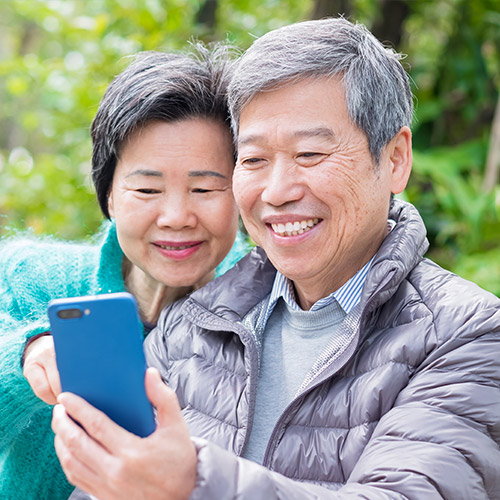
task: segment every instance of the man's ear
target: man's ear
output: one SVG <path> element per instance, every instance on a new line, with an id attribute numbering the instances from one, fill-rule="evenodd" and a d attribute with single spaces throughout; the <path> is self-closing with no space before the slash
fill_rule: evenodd
<path id="1" fill-rule="evenodd" d="M 407 126 L 403 126 L 389 143 L 387 152 L 389 157 L 388 159 L 392 177 L 391 184 L 391 193 L 396 194 L 400 193 L 405 189 L 411 172 L 412 164 L 412 135 L 410 130 Z"/>

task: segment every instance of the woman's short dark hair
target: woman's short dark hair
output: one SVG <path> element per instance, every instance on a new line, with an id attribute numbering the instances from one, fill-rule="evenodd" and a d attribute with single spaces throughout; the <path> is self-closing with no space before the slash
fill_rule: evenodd
<path id="1" fill-rule="evenodd" d="M 172 122 L 189 118 L 204 117 L 219 121 L 230 127 L 230 120 L 227 102 L 227 88 L 232 68 L 231 48 L 222 44 L 217 44 L 207 47 L 200 43 L 194 43 L 192 52 L 178 53 L 162 53 L 154 51 L 142 52 L 135 56 L 133 62 L 110 83 L 102 99 L 91 127 L 91 135 L 93 144 L 92 165 L 92 178 L 96 191 L 99 204 L 104 215 L 109 219 L 108 197 L 121 147 L 132 133 L 152 121 Z"/>

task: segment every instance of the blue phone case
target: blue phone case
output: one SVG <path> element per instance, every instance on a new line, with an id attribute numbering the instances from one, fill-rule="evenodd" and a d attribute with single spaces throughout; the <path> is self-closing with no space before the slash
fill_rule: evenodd
<path id="1" fill-rule="evenodd" d="M 105 413 L 120 426 L 142 437 L 151 434 L 155 428 L 153 409 L 146 395 L 144 381 L 146 366 L 142 344 L 142 336 L 136 302 L 132 294 L 120 293 L 52 300 L 49 304 L 48 312 L 56 353 L 56 359 L 61 381 L 62 390 L 75 393 Z"/>

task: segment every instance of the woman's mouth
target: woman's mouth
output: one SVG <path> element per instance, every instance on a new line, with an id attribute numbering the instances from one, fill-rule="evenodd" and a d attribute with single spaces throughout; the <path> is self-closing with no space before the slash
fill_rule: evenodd
<path id="1" fill-rule="evenodd" d="M 157 246 L 163 249 L 170 250 L 184 250 L 188 248 L 190 248 L 196 245 L 198 243 L 193 243 L 195 244 L 177 245 L 164 245 L 158 244 Z"/>
<path id="2" fill-rule="evenodd" d="M 186 259 L 190 257 L 199 250 L 203 242 L 204 241 L 184 241 L 180 242 L 164 241 L 153 242 L 158 249 L 161 254 L 166 257 L 178 261 Z"/>

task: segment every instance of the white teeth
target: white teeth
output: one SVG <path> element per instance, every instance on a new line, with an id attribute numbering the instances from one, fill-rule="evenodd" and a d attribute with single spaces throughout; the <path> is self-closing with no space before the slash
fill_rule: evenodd
<path id="1" fill-rule="evenodd" d="M 191 247 L 189 246 L 168 246 L 158 245 L 160 248 L 168 250 L 183 250 Z"/>
<path id="2" fill-rule="evenodd" d="M 281 223 L 275 224 L 276 223 L 271 224 L 273 231 L 281 236 L 295 236 L 303 233 L 310 230 L 313 226 L 314 227 L 319 221 L 318 217 L 313 219 L 303 220 L 301 221 L 289 222 L 285 224 Z"/>

